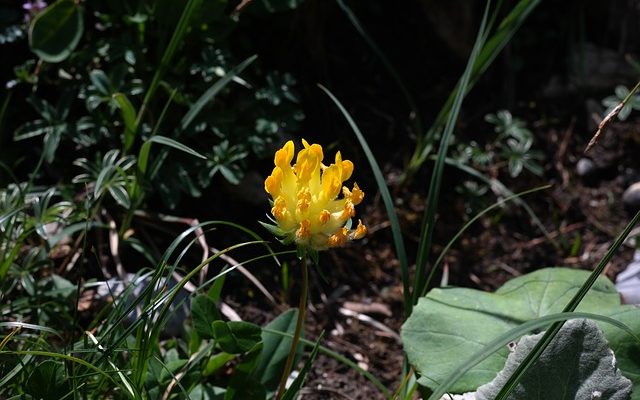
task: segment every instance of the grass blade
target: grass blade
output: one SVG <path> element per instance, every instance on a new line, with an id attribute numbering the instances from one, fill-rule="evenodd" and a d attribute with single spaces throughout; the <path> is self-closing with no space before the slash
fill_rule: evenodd
<path id="1" fill-rule="evenodd" d="M 194 150 L 187 146 L 173 139 L 163 136 L 157 135 L 149 138 L 147 142 L 153 143 L 157 143 L 174 148 L 201 159 L 207 159 L 207 157 Z"/>
<path id="2" fill-rule="evenodd" d="M 53 334 L 57 336 L 62 339 L 62 335 L 54 329 L 45 326 L 27 323 L 16 321 L 10 321 L 6 322 L 0 322 L 0 328 L 13 328 L 26 329 L 45 332 Z"/>
<path id="3" fill-rule="evenodd" d="M 424 273 L 428 260 L 435 222 L 435 213 L 437 206 L 446 156 L 453 130 L 464 98 L 466 94 L 473 67 L 484 43 L 483 39 L 485 34 L 491 1 L 487 2 L 477 37 L 460 83 L 460 89 L 456 93 L 455 99 L 447 120 L 446 126 L 440 139 L 440 144 L 430 183 L 423 220 L 416 262 L 416 272 L 412 294 L 412 304 L 416 304 L 419 296 L 425 289 L 426 278 Z"/>
<path id="4" fill-rule="evenodd" d="M 357 125 L 351 116 L 336 97 L 324 86 L 319 85 L 320 89 L 323 90 L 339 109 L 355 134 L 368 160 L 389 218 L 395 247 L 398 259 L 400 264 L 403 287 L 405 319 L 410 315 L 412 307 L 411 299 L 408 261 L 401 229 L 392 198 L 379 166 L 365 139 Z"/>
<path id="5" fill-rule="evenodd" d="M 249 57 L 229 71 L 228 73 L 214 83 L 190 108 L 181 121 L 180 127 L 183 131 L 189 126 L 195 117 L 199 114 L 206 104 L 210 102 L 223 88 L 247 67 L 257 59 L 257 54 Z"/>
<path id="6" fill-rule="evenodd" d="M 94 365 L 82 359 L 70 355 L 46 351 L 30 350 L 18 350 L 14 351 L 0 351 L 0 356 L 7 355 L 27 355 L 61 359 L 65 361 L 81 365 L 101 375 L 123 390 L 126 391 L 126 388 L 124 388 L 106 372 L 100 369 Z"/>
<path id="7" fill-rule="evenodd" d="M 502 199 L 496 202 L 478 213 L 465 224 L 453 237 L 447 244 L 440 253 L 437 259 L 434 263 L 427 279 L 426 284 L 420 296 L 424 296 L 427 292 L 423 291 L 428 287 L 435 273 L 439 267 L 447 252 L 456 240 L 476 221 L 481 217 L 490 211 L 512 200 L 518 199 L 523 196 L 529 194 L 542 190 L 550 188 L 550 185 L 540 187 L 521 192 Z"/>
<path id="8" fill-rule="evenodd" d="M 151 83 L 146 93 L 136 119 L 136 130 L 139 125 L 151 99 L 154 95 L 159 85 L 161 79 L 164 74 L 185 34 L 194 13 L 200 6 L 203 0 L 189 0 L 186 5 L 171 38 L 169 43 L 166 48 L 161 60 L 158 68 L 155 73 Z"/>
<path id="9" fill-rule="evenodd" d="M 499 194 L 505 196 L 512 196 L 513 192 L 508 189 L 502 182 L 494 178 L 489 178 L 480 172 L 469 166 L 451 158 L 448 158 L 444 161 L 449 165 L 453 166 L 486 183 L 495 194 Z M 560 248 L 559 244 L 552 238 L 542 222 L 528 204 L 523 200 L 519 198 L 515 198 L 514 203 L 523 208 L 540 231 L 553 246 L 558 249 Z"/>
<path id="10" fill-rule="evenodd" d="M 541 0 L 520 0 L 507 16 L 502 20 L 495 34 L 486 40 L 484 45 L 473 66 L 470 80 L 465 89 L 467 93 L 471 90 L 480 77 L 488 68 L 535 8 L 540 4 Z M 419 137 L 413 154 L 409 162 L 403 177 L 403 182 L 409 180 L 426 160 L 430 151 L 434 137 L 444 124 L 447 116 L 454 105 L 455 99 L 462 86 L 462 77 L 438 114 L 433 124 L 427 133 L 423 136 Z M 495 12 L 499 11 L 499 6 Z"/>

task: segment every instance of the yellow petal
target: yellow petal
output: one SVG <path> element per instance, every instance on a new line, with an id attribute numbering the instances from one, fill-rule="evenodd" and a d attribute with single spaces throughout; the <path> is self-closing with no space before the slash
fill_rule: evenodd
<path id="1" fill-rule="evenodd" d="M 297 197 L 298 201 L 297 202 L 296 208 L 298 212 L 303 213 L 307 211 L 311 204 L 312 198 L 311 194 L 308 188 L 304 187 L 298 192 Z"/>
<path id="2" fill-rule="evenodd" d="M 286 201 L 285 200 L 282 196 L 278 196 L 274 201 L 274 205 L 271 211 L 274 216 L 277 220 L 281 220 L 285 218 L 285 214 L 287 213 L 286 205 Z"/>
<path id="3" fill-rule="evenodd" d="M 281 167 L 275 167 L 273 170 L 271 175 L 267 177 L 264 183 L 265 191 L 271 195 L 274 198 L 279 195 L 281 188 L 282 181 L 283 177 L 283 173 Z"/>
<path id="4" fill-rule="evenodd" d="M 364 193 L 359 187 L 356 182 L 355 184 L 354 182 L 354 187 L 352 191 L 351 192 L 350 200 L 352 201 L 354 205 L 357 205 L 361 203 L 364 197 Z"/>
<path id="5" fill-rule="evenodd" d="M 355 240 L 360 239 L 365 236 L 367 232 L 367 228 L 366 227 L 362 222 L 361 220 L 358 220 L 358 224 L 356 230 L 352 232 L 352 236 L 351 238 Z"/>
<path id="6" fill-rule="evenodd" d="M 346 200 L 344 208 L 340 216 L 340 220 L 343 221 L 347 220 L 347 219 L 355 216 L 355 208 L 353 202 L 350 200 Z"/>
<path id="7" fill-rule="evenodd" d="M 341 246 L 345 244 L 347 240 L 347 236 L 348 230 L 344 227 L 340 229 L 334 234 L 329 237 L 327 243 L 330 247 L 334 247 Z"/>
<path id="8" fill-rule="evenodd" d="M 340 171 L 339 167 L 334 164 L 325 169 L 322 175 L 322 191 L 325 198 L 332 200 L 336 198 L 340 191 L 341 186 L 342 182 L 340 178 Z"/>
<path id="9" fill-rule="evenodd" d="M 353 172 L 354 168 L 354 166 L 352 162 L 348 160 L 343 160 L 342 163 L 342 180 L 343 182 L 349 179 L 351 176 Z"/>
<path id="10" fill-rule="evenodd" d="M 319 174 L 320 160 L 317 151 L 313 151 L 313 146 L 304 149 L 299 152 L 297 158 L 296 163 L 294 167 L 298 180 L 304 182 L 308 182 L 317 170 L 318 175 Z"/>
<path id="11" fill-rule="evenodd" d="M 274 159 L 274 164 L 279 167 L 284 168 L 289 166 L 293 158 L 295 151 L 295 147 L 293 141 L 289 140 L 291 141 L 286 142 L 284 146 L 276 152 Z"/>

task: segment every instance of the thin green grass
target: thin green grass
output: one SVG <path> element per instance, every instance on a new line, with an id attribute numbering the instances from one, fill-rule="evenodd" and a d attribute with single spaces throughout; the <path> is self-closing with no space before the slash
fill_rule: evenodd
<path id="1" fill-rule="evenodd" d="M 426 201 L 426 205 L 418 247 L 416 262 L 416 272 L 414 277 L 412 295 L 412 305 L 416 304 L 421 293 L 425 291 L 428 283 L 425 274 L 432 242 L 435 223 L 435 213 L 437 208 L 446 155 L 457 119 L 462 105 L 476 60 L 484 44 L 491 1 L 487 1 L 477 37 L 467 64 L 465 71 L 462 76 L 457 92 L 442 135 L 436 161 L 433 169 Z"/>
<path id="2" fill-rule="evenodd" d="M 464 73 L 451 93 L 435 119 L 429 130 L 423 135 L 419 136 L 412 156 L 404 172 L 403 181 L 410 180 L 426 160 L 433 149 L 434 141 L 445 125 L 455 104 L 455 100 L 463 89 L 465 95 L 470 91 L 482 75 L 489 67 L 536 7 L 540 4 L 541 0 L 520 0 L 500 23 L 495 33 L 489 38 L 490 30 L 501 8 L 502 1 L 498 1 L 498 5 L 493 13 L 485 31 L 475 39 L 481 40 L 483 45 L 473 64 L 471 74 L 467 83 L 463 85 Z"/>
<path id="3" fill-rule="evenodd" d="M 399 261 L 400 265 L 403 288 L 404 303 L 403 301 L 405 319 L 410 315 L 412 307 L 411 299 L 409 269 L 408 260 L 401 229 L 397 214 L 395 210 L 393 200 L 390 193 L 381 170 L 363 135 L 352 117 L 340 102 L 328 89 L 319 84 L 320 89 L 323 90 L 339 109 L 345 118 L 358 139 L 359 142 L 364 151 L 373 173 L 389 218 L 397 257 Z"/>
<path id="4" fill-rule="evenodd" d="M 137 114 L 135 128 L 138 129 L 142 120 L 143 116 L 159 85 L 161 80 L 175 53 L 182 42 L 187 31 L 187 29 L 196 10 L 200 8 L 203 0 L 188 0 L 171 38 L 169 43 L 166 48 L 161 59 L 159 66 L 154 75 L 150 85 L 146 93 L 141 106 Z"/>
<path id="5" fill-rule="evenodd" d="M 448 251 L 458 238 L 474 223 L 484 215 L 510 201 L 514 201 L 526 195 L 550 188 L 550 184 L 542 187 L 532 189 L 515 194 L 498 201 L 481 211 L 463 225 L 449 241 L 445 246 L 434 263 L 431 269 L 421 296 L 421 297 L 425 296 L 430 283 Z"/>

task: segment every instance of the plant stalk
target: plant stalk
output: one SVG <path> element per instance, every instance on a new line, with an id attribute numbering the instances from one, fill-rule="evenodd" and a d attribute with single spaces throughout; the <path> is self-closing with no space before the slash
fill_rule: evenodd
<path id="1" fill-rule="evenodd" d="M 306 312 L 306 306 L 308 294 L 308 269 L 306 255 L 302 259 L 301 267 L 302 271 L 302 283 L 299 304 L 298 314 L 294 333 L 290 349 L 279 385 L 277 393 L 274 399 L 279 400 L 284 393 L 287 379 L 291 371 L 297 350 L 301 335 Z"/>

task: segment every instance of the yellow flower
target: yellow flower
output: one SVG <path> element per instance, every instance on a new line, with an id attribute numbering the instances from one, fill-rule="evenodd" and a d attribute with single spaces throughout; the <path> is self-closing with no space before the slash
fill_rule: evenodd
<path id="1" fill-rule="evenodd" d="M 364 193 L 355 183 L 351 190 L 342 184 L 352 176 L 354 167 L 351 161 L 342 159 L 340 152 L 336 153 L 334 163 L 328 166 L 323 164 L 323 148 L 317 144 L 310 144 L 303 139 L 303 148 L 297 155 L 295 165 L 291 165 L 295 151 L 293 140 L 289 141 L 275 154 L 274 161 L 275 167 L 264 183 L 265 190 L 273 199 L 271 213 L 275 219 L 276 226 L 268 225 L 272 232 L 281 237 L 286 243 L 294 242 L 300 247 L 313 250 L 322 250 L 343 245 L 350 240 L 361 239 L 368 231 L 359 219 L 356 229 L 350 229 L 351 218 L 355 216 L 355 208 L 363 199 Z M 344 197 L 338 198 L 341 192 Z"/>

